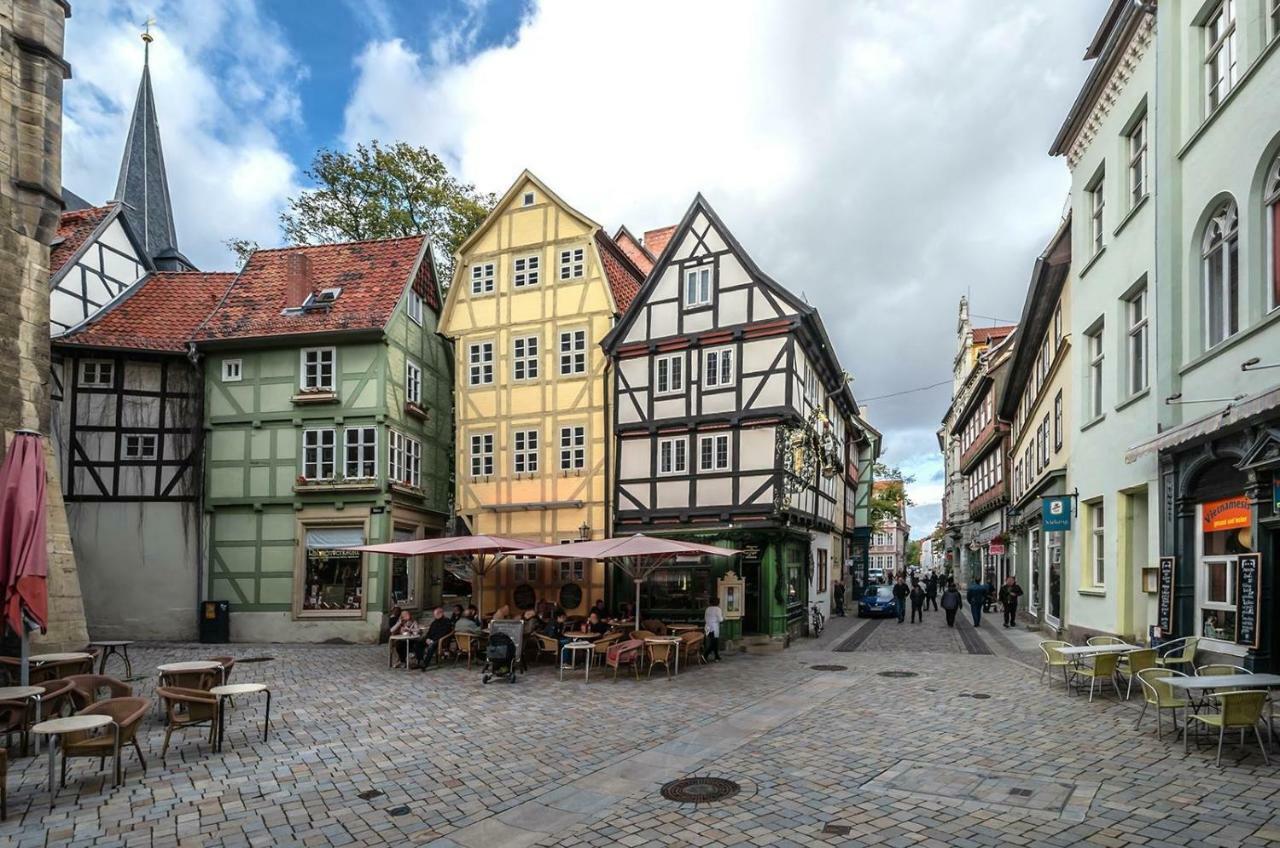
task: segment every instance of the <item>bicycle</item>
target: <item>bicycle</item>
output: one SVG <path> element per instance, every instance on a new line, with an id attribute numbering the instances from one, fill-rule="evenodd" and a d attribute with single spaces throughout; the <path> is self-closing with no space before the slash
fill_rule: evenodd
<path id="1" fill-rule="evenodd" d="M 820 635 L 824 627 L 825 618 L 819 609 L 816 601 L 811 608 L 811 637 L 816 638 Z"/>

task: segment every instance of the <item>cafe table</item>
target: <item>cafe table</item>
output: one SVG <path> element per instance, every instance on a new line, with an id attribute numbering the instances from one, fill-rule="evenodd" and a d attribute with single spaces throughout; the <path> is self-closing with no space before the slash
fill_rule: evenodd
<path id="1" fill-rule="evenodd" d="M 92 659 L 92 654 L 81 652 L 62 652 L 58 653 L 47 653 L 28 656 L 28 662 L 40 665 L 50 663 L 67 662 L 88 659 Z"/>
<path id="2" fill-rule="evenodd" d="M 266 743 L 270 718 L 271 696 L 270 690 L 265 684 L 257 683 L 241 683 L 239 684 L 227 684 L 211 688 L 209 693 L 219 698 L 218 709 L 218 721 L 215 750 L 220 753 L 223 748 L 224 734 L 224 717 L 226 709 L 226 702 L 231 696 L 266 693 L 266 701 L 263 734 L 263 741 Z"/>
<path id="3" fill-rule="evenodd" d="M 158 665 L 157 669 L 161 674 L 190 672 L 211 671 L 215 670 L 219 671 L 221 680 L 225 683 L 225 669 L 220 663 L 213 661 L 186 661 Z"/>
<path id="4" fill-rule="evenodd" d="M 647 644 L 668 644 L 672 646 L 672 650 L 674 654 L 674 661 L 673 674 L 678 676 L 679 670 L 679 661 L 680 647 L 683 640 L 677 636 L 657 636 L 644 639 Z"/>
<path id="5" fill-rule="evenodd" d="M 35 705 L 35 722 L 39 722 L 41 718 L 41 697 L 45 691 L 41 686 L 9 686 L 0 688 L 0 700 L 7 700 L 12 701 L 19 700 L 23 701 L 32 700 Z"/>
<path id="6" fill-rule="evenodd" d="M 38 723 L 32 727 L 32 733 L 57 737 L 67 733 L 82 732 L 111 725 L 114 727 L 114 785 L 118 785 L 120 776 L 119 726 L 109 716 L 101 714 L 89 714 L 58 718 Z M 48 745 L 48 783 L 50 795 L 50 810 L 54 806 L 55 793 L 55 780 L 56 752 L 55 739 L 51 738 Z"/>
<path id="7" fill-rule="evenodd" d="M 90 642 L 90 647 L 102 648 L 98 674 L 105 675 L 105 669 L 108 658 L 113 655 L 119 656 L 124 661 L 126 677 L 132 677 L 132 666 L 127 651 L 128 646 L 133 644 L 133 641 L 125 640 L 95 640 Z"/>
<path id="8" fill-rule="evenodd" d="M 667 629 L 675 633 L 682 633 L 686 632 L 699 631 L 704 629 L 704 625 L 688 623 L 684 623 L 680 624 L 669 624 Z"/>
<path id="9" fill-rule="evenodd" d="M 584 682 L 589 682 L 589 676 L 591 664 L 591 653 L 594 647 L 591 641 L 580 640 L 567 643 L 562 647 L 560 653 L 569 652 L 571 670 L 576 669 L 576 657 L 578 652 L 585 652 L 585 675 Z M 565 664 L 560 656 L 559 680 L 563 682 L 563 673 L 565 669 Z"/>
<path id="10" fill-rule="evenodd" d="M 1228 689 L 1264 689 L 1269 690 L 1280 687 L 1280 675 L 1267 673 L 1256 674 L 1208 675 L 1200 676 L 1194 675 L 1182 676 L 1174 675 L 1162 678 L 1162 682 L 1174 689 L 1189 691 L 1194 690 L 1198 691 Z M 1273 744 L 1275 737 L 1273 724 L 1274 720 L 1274 706 L 1272 706 L 1272 715 L 1267 718 L 1268 734 Z"/>
<path id="11" fill-rule="evenodd" d="M 409 659 L 410 661 L 409 643 L 421 640 L 425 638 L 425 633 L 417 634 L 397 634 L 389 636 L 388 642 L 389 658 L 389 668 L 393 668 L 397 657 L 397 652 L 395 648 L 396 642 L 404 642 L 406 647 L 405 654 L 405 662 L 404 667 L 407 672 L 410 667 Z"/>
<path id="12" fill-rule="evenodd" d="M 1138 650 L 1142 650 L 1141 646 L 1129 644 L 1109 644 L 1107 645 L 1091 645 L 1071 646 L 1057 649 L 1057 653 L 1067 657 L 1083 657 L 1096 656 L 1115 653 L 1120 654 L 1127 653 Z"/>

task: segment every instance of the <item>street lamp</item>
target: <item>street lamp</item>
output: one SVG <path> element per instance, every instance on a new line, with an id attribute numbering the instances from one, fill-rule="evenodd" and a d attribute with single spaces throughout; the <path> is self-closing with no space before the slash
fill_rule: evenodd
<path id="1" fill-rule="evenodd" d="M 586 541 L 590 540 L 591 534 L 591 528 L 588 522 L 584 521 L 578 529 L 580 541 Z"/>

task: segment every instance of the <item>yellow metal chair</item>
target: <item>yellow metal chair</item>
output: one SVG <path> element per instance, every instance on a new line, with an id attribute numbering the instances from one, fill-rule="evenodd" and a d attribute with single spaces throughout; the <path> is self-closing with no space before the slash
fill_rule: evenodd
<path id="1" fill-rule="evenodd" d="M 1060 653 L 1060 648 L 1071 647 L 1069 642 L 1058 640 L 1044 640 L 1038 643 L 1044 657 L 1040 678 L 1043 682 L 1045 672 L 1051 669 L 1063 668 L 1064 684 L 1069 686 L 1069 671 L 1074 665 L 1073 661 Z M 1052 677 L 1050 677 L 1050 686 L 1052 686 Z"/>
<path id="2" fill-rule="evenodd" d="M 1242 749 L 1245 729 L 1252 729 L 1265 763 L 1269 766 L 1269 758 L 1257 726 L 1262 717 L 1262 710 L 1269 694 L 1264 690 L 1240 690 L 1217 693 L 1210 696 L 1220 704 L 1221 712 L 1189 715 L 1189 720 L 1197 722 L 1197 732 L 1201 724 L 1218 728 L 1219 732 L 1215 766 L 1220 766 L 1223 741 L 1227 729 L 1239 730 Z M 1189 733 L 1184 735 L 1184 753 L 1189 751 Z"/>
<path id="3" fill-rule="evenodd" d="M 1164 644 L 1161 649 L 1169 648 L 1168 646 L 1182 643 L 1175 651 L 1167 651 L 1157 659 L 1157 664 L 1164 668 L 1177 668 L 1184 666 L 1194 669 L 1194 660 L 1198 644 L 1198 637 L 1186 637 Z"/>
<path id="4" fill-rule="evenodd" d="M 1143 670 L 1156 668 L 1157 653 L 1155 649 L 1144 649 L 1130 652 L 1126 655 L 1122 655 L 1117 666 L 1117 672 L 1127 678 L 1127 686 L 1125 694 L 1126 701 L 1131 697 L 1134 678 Z"/>
<path id="5" fill-rule="evenodd" d="M 1113 636 L 1093 636 L 1086 639 L 1086 645 L 1093 646 L 1102 646 L 1126 644 L 1124 640 Z"/>
<path id="6" fill-rule="evenodd" d="M 1173 688 L 1168 685 L 1167 680 L 1172 677 L 1187 677 L 1184 673 L 1173 669 L 1149 668 L 1136 673 L 1143 691 L 1144 699 L 1143 708 L 1134 726 L 1135 731 L 1139 728 L 1148 706 L 1154 706 L 1156 710 L 1159 739 L 1163 736 L 1161 710 L 1172 710 L 1175 733 L 1178 728 L 1177 713 L 1179 709 L 1184 710 L 1184 720 L 1187 710 L 1193 706 L 1190 700 L 1174 692 Z"/>
<path id="7" fill-rule="evenodd" d="M 1093 658 L 1093 665 L 1080 665 L 1073 668 L 1071 674 L 1072 678 L 1086 678 L 1090 679 L 1089 702 L 1091 703 L 1095 688 L 1100 680 L 1111 680 L 1118 699 L 1120 698 L 1120 693 L 1116 679 L 1116 670 L 1119 657 L 1117 654 L 1099 654 Z"/>

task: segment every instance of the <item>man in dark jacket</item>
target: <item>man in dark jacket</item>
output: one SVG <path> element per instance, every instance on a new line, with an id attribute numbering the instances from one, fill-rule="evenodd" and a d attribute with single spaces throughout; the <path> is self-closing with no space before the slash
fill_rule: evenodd
<path id="1" fill-rule="evenodd" d="M 948 627 L 954 627 L 957 613 L 963 602 L 954 582 L 949 581 L 942 595 L 941 604 L 943 610 L 945 614 Z"/>
<path id="2" fill-rule="evenodd" d="M 981 616 L 988 593 L 987 586 L 975 577 L 966 593 L 966 599 L 970 607 L 972 622 L 975 627 L 980 626 Z"/>
<path id="3" fill-rule="evenodd" d="M 925 580 L 926 601 L 925 610 L 929 609 L 938 610 L 937 598 L 939 585 L 938 577 L 935 573 L 931 572 Z"/>
<path id="4" fill-rule="evenodd" d="M 906 600 L 910 593 L 910 590 L 900 575 L 895 581 L 892 591 L 895 600 L 896 614 L 898 623 L 903 623 L 905 619 L 906 605 Z"/>
<path id="5" fill-rule="evenodd" d="M 424 671 L 440 649 L 440 642 L 453 631 L 453 626 L 448 618 L 446 618 L 443 607 L 436 607 L 433 612 L 433 617 L 427 629 L 424 640 L 420 643 L 418 660 L 420 669 Z"/>
<path id="6" fill-rule="evenodd" d="M 1014 576 L 1008 576 L 999 592 L 999 599 L 1003 612 L 1003 627 L 1008 628 L 1016 626 L 1016 619 L 1018 600 L 1023 593 L 1022 588 L 1017 584 Z"/>

